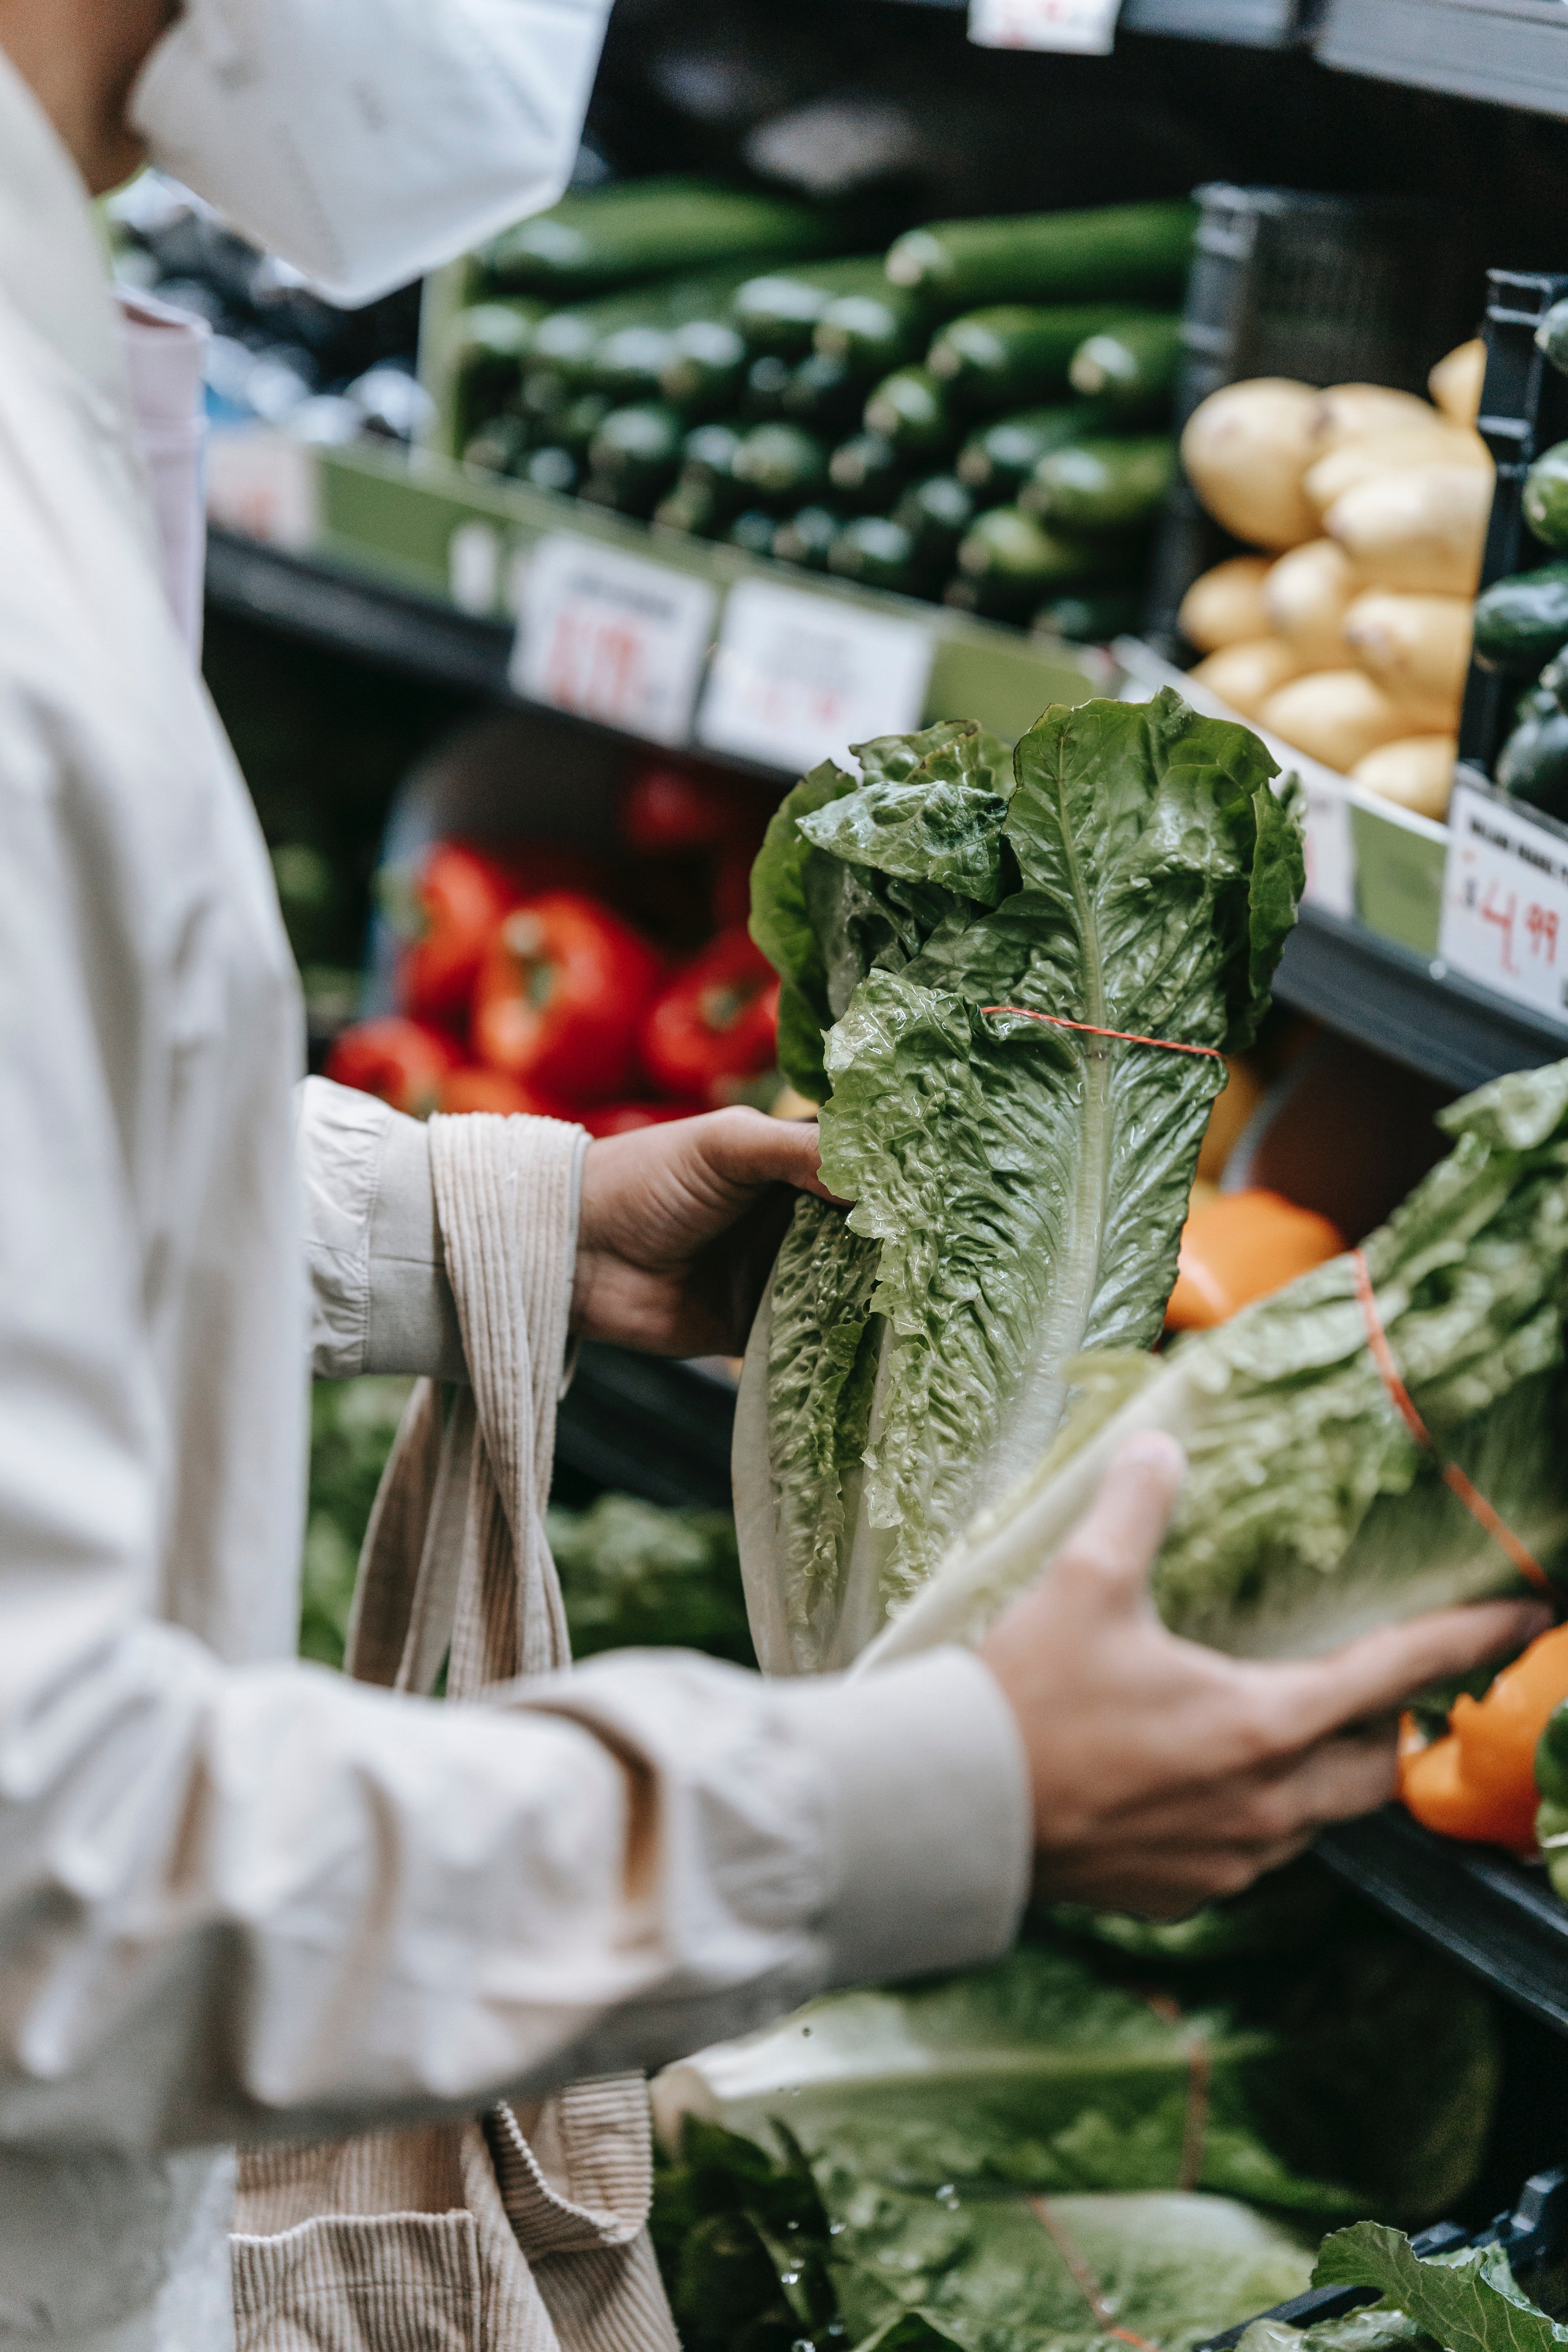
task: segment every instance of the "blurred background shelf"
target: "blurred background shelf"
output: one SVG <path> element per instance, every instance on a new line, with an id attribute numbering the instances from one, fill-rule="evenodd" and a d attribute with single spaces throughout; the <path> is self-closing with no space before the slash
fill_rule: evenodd
<path id="1" fill-rule="evenodd" d="M 1568 116 L 1568 10 L 1560 0 L 1327 0 L 1314 47 L 1321 63 L 1349 72 L 1556 116 Z"/>

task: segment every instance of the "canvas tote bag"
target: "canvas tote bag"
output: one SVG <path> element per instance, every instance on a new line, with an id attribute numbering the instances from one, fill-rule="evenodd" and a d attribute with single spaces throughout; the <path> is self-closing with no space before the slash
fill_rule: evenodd
<path id="1" fill-rule="evenodd" d="M 479 2119 L 244 2153 L 231 2242 L 237 2352 L 679 2352 L 646 2225 L 651 2191 L 651 2137 L 644 2078 L 630 2074 L 577 2084 L 528 2108 L 501 2104 Z M 447 1699 L 471 1702 L 490 1685 L 565 1665 L 570 1654 L 560 1588 L 542 1522 L 551 1474 L 582 1130 L 553 1120 L 467 1114 L 429 1123 L 437 1210 L 472 1381 L 449 1405 L 431 1381 L 415 1387 L 381 1486 L 361 1561 L 346 1664 L 360 1680 L 428 1694 L 447 1658 Z"/>

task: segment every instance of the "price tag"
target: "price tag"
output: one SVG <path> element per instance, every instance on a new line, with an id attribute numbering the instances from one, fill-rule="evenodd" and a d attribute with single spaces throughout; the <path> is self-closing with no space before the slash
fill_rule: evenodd
<path id="1" fill-rule="evenodd" d="M 972 44 L 994 48 L 1023 48 L 1107 56 L 1112 52 L 1120 0 L 969 0 L 968 36 Z"/>
<path id="2" fill-rule="evenodd" d="M 1568 838 L 1488 793 L 1462 783 L 1456 785 L 1450 813 L 1438 956 L 1449 969 L 1522 1005 L 1562 1021 L 1568 1015 Z"/>
<path id="3" fill-rule="evenodd" d="M 1303 781 L 1304 801 L 1305 901 L 1340 918 L 1350 919 L 1355 915 L 1356 866 L 1348 799 L 1343 789 L 1326 780 L 1308 778 Z"/>
<path id="4" fill-rule="evenodd" d="M 509 674 L 512 688 L 523 697 L 595 719 L 665 744 L 685 742 L 717 604 L 717 592 L 707 583 L 564 532 L 541 540 L 520 583 L 519 624 Z"/>
<path id="5" fill-rule="evenodd" d="M 237 428 L 213 432 L 205 445 L 205 496 L 208 521 L 264 544 L 296 552 L 308 551 L 319 533 L 319 501 L 315 450 L 285 434 L 266 429 Z"/>
<path id="6" fill-rule="evenodd" d="M 808 768 L 827 758 L 843 758 L 851 743 L 916 728 L 921 718 L 933 647 L 931 635 L 919 625 L 863 612 L 846 602 L 757 581 L 742 581 L 730 592 L 709 686 L 698 719 L 697 737 L 707 746 L 782 768 Z"/>

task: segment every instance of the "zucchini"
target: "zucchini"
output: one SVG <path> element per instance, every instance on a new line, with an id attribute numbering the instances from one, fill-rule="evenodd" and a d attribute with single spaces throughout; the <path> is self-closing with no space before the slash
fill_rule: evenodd
<path id="1" fill-rule="evenodd" d="M 529 425 L 520 417 L 505 415 L 492 417 L 465 442 L 460 455 L 463 463 L 495 474 L 512 474 L 520 469 L 531 445 Z"/>
<path id="2" fill-rule="evenodd" d="M 1504 742 L 1496 762 L 1495 780 L 1500 789 L 1556 818 L 1568 818 L 1568 714 L 1555 709 L 1550 715 L 1524 719 Z"/>
<path id="3" fill-rule="evenodd" d="M 1167 312 L 1133 315 L 1089 336 L 1074 353 L 1068 368 L 1068 383 L 1080 395 L 1101 398 L 1117 415 L 1133 419 L 1162 413 L 1170 403 L 1184 356 L 1180 318 Z"/>
<path id="4" fill-rule="evenodd" d="M 774 516 L 756 509 L 746 509 L 734 518 L 727 533 L 728 542 L 755 556 L 767 557 L 773 553 L 777 526 Z"/>
<path id="5" fill-rule="evenodd" d="M 578 456 L 562 445 L 547 445 L 530 451 L 518 469 L 521 478 L 536 488 L 561 495 L 570 495 L 575 491 L 581 478 L 582 469 Z"/>
<path id="6" fill-rule="evenodd" d="M 1142 611 L 1142 597 L 1130 589 L 1114 588 L 1058 595 L 1037 611 L 1031 625 L 1035 632 L 1071 642 L 1101 644 L 1139 628 Z"/>
<path id="7" fill-rule="evenodd" d="M 993 504 L 1014 499 L 1041 458 L 1050 451 L 1104 429 L 1107 420 L 1103 408 L 1097 404 L 1082 402 L 1031 408 L 998 418 L 975 430 L 962 446 L 955 467 L 960 479 Z"/>
<path id="8" fill-rule="evenodd" d="M 927 360 L 931 372 L 946 387 L 954 404 L 972 413 L 997 413 L 1031 404 L 1067 391 L 1068 366 L 1081 343 L 1118 317 L 1114 306 L 1098 304 L 1060 307 L 1006 305 L 972 311 L 948 323 L 932 342 Z"/>
<path id="9" fill-rule="evenodd" d="M 786 260 L 830 250 L 839 232 L 832 215 L 821 207 L 735 189 L 699 177 L 658 176 L 569 194 L 549 210 L 515 224 L 480 250 L 479 266 L 488 281 L 503 291 L 554 297 L 557 301 L 595 294 L 640 280 L 731 261 L 757 268 L 765 257 Z"/>
<path id="10" fill-rule="evenodd" d="M 808 505 L 777 527 L 771 550 L 774 559 L 819 571 L 827 569 L 829 552 L 844 524 L 841 518 L 824 505 Z"/>
<path id="11" fill-rule="evenodd" d="M 794 509 L 808 501 L 827 485 L 827 453 L 822 442 L 801 427 L 787 422 L 771 422 L 757 425 L 742 437 L 732 459 L 732 474 L 756 504 Z"/>
<path id="12" fill-rule="evenodd" d="M 752 422 L 775 420 L 782 416 L 784 400 L 790 384 L 793 370 L 790 362 L 775 354 L 767 354 L 754 361 L 746 372 L 741 401 L 741 414 Z"/>
<path id="13" fill-rule="evenodd" d="M 883 275 L 879 283 L 839 295 L 826 304 L 814 328 L 813 341 L 816 351 L 875 378 L 919 357 L 928 339 L 930 325 L 930 309 L 920 299 L 889 285 Z"/>
<path id="14" fill-rule="evenodd" d="M 1100 439 L 1068 445 L 1042 457 L 1019 498 L 1019 506 L 1038 520 L 1071 531 L 1126 530 L 1150 521 L 1160 509 L 1175 476 L 1175 451 L 1170 436 L 1163 435 L 1123 439 Z"/>
<path id="15" fill-rule="evenodd" d="M 842 359 L 814 352 L 795 366 L 782 396 L 782 412 L 786 418 L 835 436 L 854 425 L 863 405 L 868 387 L 866 375 Z"/>
<path id="16" fill-rule="evenodd" d="M 1533 676 L 1568 640 L 1568 562 L 1559 562 L 1497 581 L 1478 596 L 1473 615 L 1475 657 L 1484 667 Z"/>
<path id="17" fill-rule="evenodd" d="M 1006 217 L 952 221 L 912 230 L 897 239 L 887 255 L 887 276 L 894 286 L 919 291 L 948 309 L 999 302 L 1062 302 L 1081 299 L 1180 297 L 1185 279 L 1198 212 L 1189 202 L 1169 201 Z"/>
<path id="18" fill-rule="evenodd" d="M 959 572 L 984 594 L 980 609 L 1022 613 L 1037 605 L 1052 590 L 1115 572 L 1123 558 L 1120 549 L 1112 558 L 1104 541 L 1098 543 L 1045 526 L 1016 507 L 1002 507 L 980 515 L 960 545 L 957 557 Z"/>
<path id="19" fill-rule="evenodd" d="M 1525 478 L 1522 500 L 1523 516 L 1531 530 L 1549 547 L 1568 547 L 1568 441 L 1552 446 L 1530 467 Z"/>
<path id="20" fill-rule="evenodd" d="M 586 373 L 589 388 L 607 397 L 615 406 L 658 397 L 661 390 L 661 377 L 670 357 L 673 331 L 667 326 L 643 321 L 619 328 L 604 338 L 593 353 Z"/>
<path id="21" fill-rule="evenodd" d="M 885 435 L 865 430 L 835 448 L 828 461 L 829 478 L 835 490 L 848 503 L 860 509 L 887 509 L 902 485 L 906 470 L 898 450 Z"/>
<path id="22" fill-rule="evenodd" d="M 866 430 L 882 435 L 903 457 L 916 460 L 945 454 L 958 437 L 942 385 L 928 368 L 913 365 L 895 371 L 878 384 L 865 403 L 864 420 Z"/>
<path id="23" fill-rule="evenodd" d="M 873 293 L 885 285 L 881 257 L 851 257 L 752 277 L 739 287 L 731 302 L 730 318 L 754 353 L 770 353 L 791 360 L 802 359 L 812 347 L 814 329 L 837 298 L 854 293 Z"/>
<path id="24" fill-rule="evenodd" d="M 746 345 L 736 329 L 722 320 L 706 318 L 685 322 L 671 332 L 658 376 L 658 392 L 668 403 L 691 416 L 711 416 L 733 409 L 739 402 L 747 365 Z"/>
<path id="25" fill-rule="evenodd" d="M 1549 362 L 1560 372 L 1568 373 L 1568 300 L 1560 300 L 1552 305 L 1543 316 L 1536 331 L 1534 341 Z"/>
<path id="26" fill-rule="evenodd" d="M 893 509 L 892 520 L 911 535 L 920 562 L 928 570 L 949 571 L 960 543 L 975 517 L 977 503 L 974 494 L 954 475 L 939 473 L 910 486 Z"/>
<path id="27" fill-rule="evenodd" d="M 661 403 L 643 403 L 611 410 L 595 435 L 589 448 L 590 483 L 584 495 L 625 512 L 647 514 L 674 480 L 680 460 L 685 426 L 678 413 Z"/>
<path id="28" fill-rule="evenodd" d="M 917 593 L 923 575 L 913 534 L 890 518 L 866 515 L 849 521 L 836 538 L 828 555 L 828 568 L 835 575 L 866 586 L 908 594 Z"/>

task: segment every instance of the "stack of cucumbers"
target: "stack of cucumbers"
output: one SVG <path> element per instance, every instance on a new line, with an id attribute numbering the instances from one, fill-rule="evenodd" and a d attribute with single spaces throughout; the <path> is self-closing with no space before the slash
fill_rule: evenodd
<path id="1" fill-rule="evenodd" d="M 467 463 L 797 566 L 1090 640 L 1133 625 L 1149 533 L 1173 474 L 1168 409 L 1181 351 L 1177 316 L 1195 215 L 1186 203 L 1139 203 L 1090 211 L 939 224 L 905 233 L 884 255 L 845 254 L 852 229 L 822 208 L 688 179 L 650 179 L 573 196 L 472 257 L 465 302 L 427 354 L 446 449 Z"/>
<path id="2" fill-rule="evenodd" d="M 1474 656 L 1483 667 L 1534 681 L 1518 704 L 1515 726 L 1496 758 L 1494 778 L 1496 785 L 1558 819 L 1568 820 L 1568 441 L 1548 449 L 1528 471 L 1523 490 L 1524 520 L 1545 550 L 1560 551 L 1557 560 L 1494 583 L 1479 596 L 1474 615 Z M 1548 310 L 1534 339 L 1550 363 L 1568 374 L 1568 300 Z"/>

